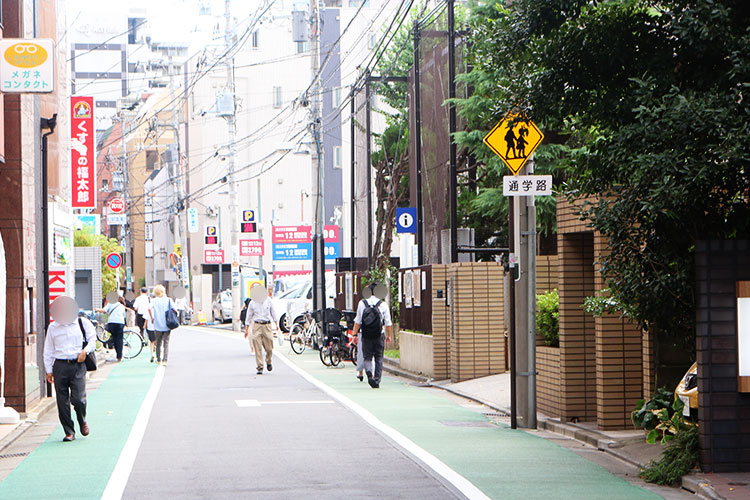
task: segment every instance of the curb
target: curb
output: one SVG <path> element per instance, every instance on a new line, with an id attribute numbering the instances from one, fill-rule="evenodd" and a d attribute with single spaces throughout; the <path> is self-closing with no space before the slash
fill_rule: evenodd
<path id="1" fill-rule="evenodd" d="M 401 369 L 396 366 L 392 361 L 389 361 L 384 358 L 383 369 L 384 371 L 396 376 L 418 382 L 423 383 L 429 383 L 430 379 Z"/>

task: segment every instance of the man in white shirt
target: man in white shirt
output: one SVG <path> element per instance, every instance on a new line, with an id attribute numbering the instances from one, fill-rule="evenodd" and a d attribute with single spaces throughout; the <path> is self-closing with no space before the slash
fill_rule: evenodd
<path id="1" fill-rule="evenodd" d="M 367 287 L 371 295 L 367 298 L 360 300 L 354 322 L 353 336 L 357 336 L 361 332 L 361 344 L 358 348 L 362 350 L 364 358 L 364 367 L 368 380 L 369 385 L 373 388 L 379 388 L 382 375 L 383 356 L 386 342 L 390 342 L 392 330 L 392 324 L 389 306 L 384 300 L 387 294 L 387 289 L 382 284 L 372 283 Z"/>
<path id="2" fill-rule="evenodd" d="M 184 296 L 175 299 L 174 304 L 175 302 L 175 308 L 178 314 L 179 322 L 181 325 L 185 324 L 186 313 L 188 308 L 187 305 L 187 300 Z"/>
<path id="3" fill-rule="evenodd" d="M 133 303 L 133 308 L 136 313 L 136 323 L 143 337 L 145 338 L 145 327 L 150 301 L 146 287 L 141 287 L 140 294 Z"/>
<path id="4" fill-rule="evenodd" d="M 75 429 L 71 414 L 71 402 L 75 410 L 82 435 L 87 436 L 90 430 L 86 420 L 86 367 L 84 363 L 87 353 L 93 352 L 96 347 L 96 329 L 87 318 L 77 318 L 78 307 L 74 299 L 65 295 L 54 300 L 50 307 L 51 315 L 54 321 L 49 325 L 45 340 L 43 356 L 47 382 L 54 384 L 59 418 L 65 433 L 63 441 L 67 442 L 75 440 Z"/>
<path id="5" fill-rule="evenodd" d="M 255 285 L 251 291 L 251 301 L 248 306 L 245 321 L 245 338 L 248 338 L 249 331 L 253 332 L 250 340 L 255 353 L 256 360 L 257 374 L 260 375 L 263 373 L 263 350 L 265 350 L 265 360 L 268 371 L 272 371 L 273 334 L 278 328 L 275 318 L 276 317 L 272 301 L 268 299 L 268 294 L 265 288 L 261 285 Z"/>

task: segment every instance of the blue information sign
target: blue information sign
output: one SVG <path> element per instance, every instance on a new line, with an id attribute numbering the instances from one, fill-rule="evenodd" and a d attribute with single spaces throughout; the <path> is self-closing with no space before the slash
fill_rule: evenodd
<path id="1" fill-rule="evenodd" d="M 417 233 L 417 212 L 416 207 L 408 207 L 406 208 L 397 208 L 396 213 L 397 233 Z"/>

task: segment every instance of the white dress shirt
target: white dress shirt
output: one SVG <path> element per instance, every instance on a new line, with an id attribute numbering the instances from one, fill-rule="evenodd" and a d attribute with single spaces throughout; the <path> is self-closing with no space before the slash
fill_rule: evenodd
<path id="1" fill-rule="evenodd" d="M 248 306 L 246 316 L 245 325 L 250 326 L 255 321 L 275 322 L 275 316 L 276 318 L 272 300 L 268 299 L 261 303 L 255 301 L 251 301 Z"/>
<path id="2" fill-rule="evenodd" d="M 150 302 L 149 296 L 146 294 L 140 294 L 135 300 L 133 304 L 133 309 L 140 315 L 144 317 L 148 317 L 148 310 Z"/>
<path id="3" fill-rule="evenodd" d="M 73 323 L 63 325 L 55 321 L 50 324 L 47 331 L 44 348 L 44 362 L 46 373 L 52 373 L 53 364 L 56 359 L 69 360 L 76 359 L 81 351 L 83 342 L 83 337 L 77 318 Z M 89 353 L 94 351 L 96 347 L 96 330 L 92 323 L 86 318 L 80 318 L 86 332 L 86 340 L 88 343 L 86 347 L 86 352 Z"/>

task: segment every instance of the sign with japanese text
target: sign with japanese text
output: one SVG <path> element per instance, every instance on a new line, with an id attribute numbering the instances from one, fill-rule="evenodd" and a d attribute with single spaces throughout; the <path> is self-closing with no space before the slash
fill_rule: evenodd
<path id="1" fill-rule="evenodd" d="M 275 226 L 272 233 L 273 253 L 274 260 L 312 260 L 312 230 L 311 226 Z M 323 229 L 323 234 L 325 242 L 324 254 L 326 259 L 336 259 L 339 255 L 339 248 L 340 228 L 336 225 L 326 225 Z"/>
<path id="2" fill-rule="evenodd" d="M 197 209 L 192 207 L 187 209 L 188 232 L 193 233 L 197 233 L 199 230 L 199 218 Z"/>
<path id="3" fill-rule="evenodd" d="M 93 109 L 93 97 L 72 96 L 71 101 L 71 136 L 72 208 L 96 208 L 96 190 L 95 147 L 94 141 L 95 137 Z"/>
<path id="4" fill-rule="evenodd" d="M 0 39 L 0 90 L 5 93 L 48 93 L 54 91 L 55 46 L 53 39 Z"/>
<path id="5" fill-rule="evenodd" d="M 503 192 L 504 196 L 552 196 L 552 175 L 530 175 L 528 176 L 503 176 Z"/>
<path id="6" fill-rule="evenodd" d="M 240 239 L 240 256 L 264 256 L 264 240 L 260 239 Z"/>
<path id="7" fill-rule="evenodd" d="M 126 207 L 125 201 L 121 198 L 114 198 L 109 201 L 109 208 L 112 213 L 119 214 L 124 212 Z"/>
<path id="8" fill-rule="evenodd" d="M 484 142 L 508 167 L 514 175 L 518 175 L 528 159 L 541 142 L 544 136 L 534 123 L 525 116 L 518 113 L 508 113 L 484 138 Z"/>
<path id="9" fill-rule="evenodd" d="M 224 264 L 224 250 L 204 250 L 204 264 Z"/>
<path id="10" fill-rule="evenodd" d="M 55 267 L 51 266 L 49 270 L 48 284 L 49 288 L 49 302 L 50 304 L 58 297 L 68 294 L 68 277 L 66 267 Z"/>
<path id="11" fill-rule="evenodd" d="M 272 243 L 307 243 L 311 242 L 311 226 L 274 226 L 272 234 Z"/>

